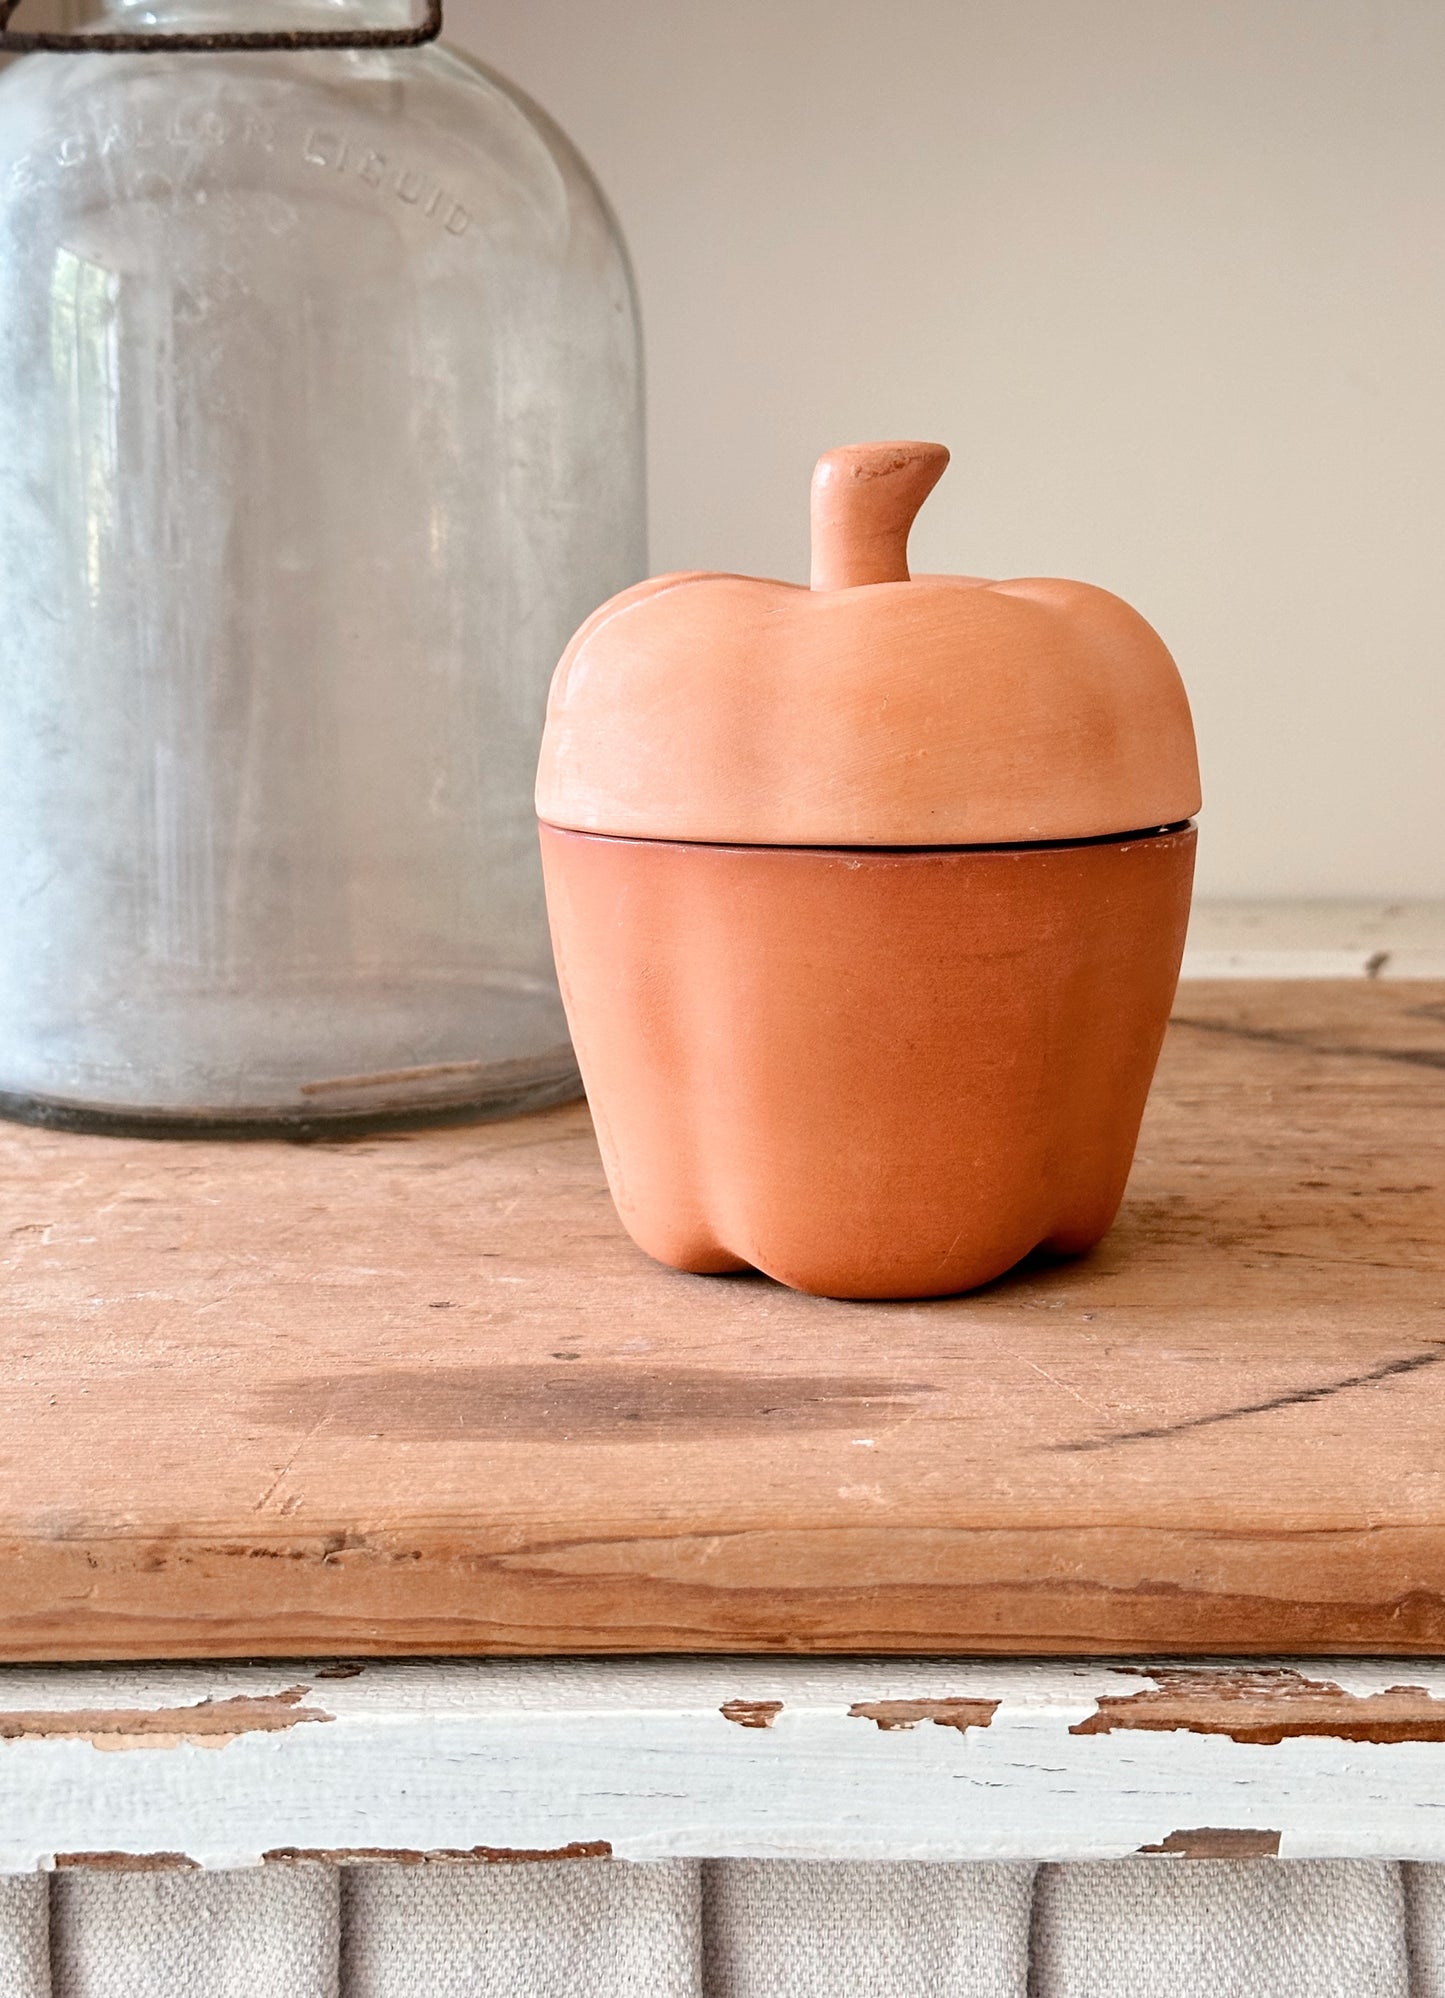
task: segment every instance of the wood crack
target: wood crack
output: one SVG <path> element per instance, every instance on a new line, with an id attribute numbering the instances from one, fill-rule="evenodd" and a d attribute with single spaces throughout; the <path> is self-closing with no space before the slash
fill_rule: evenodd
<path id="1" fill-rule="evenodd" d="M 1342 1393 L 1366 1388 L 1438 1365 L 1445 1357 L 1445 1342 L 1424 1352 L 1403 1356 L 1364 1371 L 1313 1387 L 1294 1390 L 1262 1400 L 1195 1416 L 1174 1423 L 1149 1426 L 1045 1446 L 1051 1454 L 1088 1453 L 1136 1442 L 1158 1440 L 1289 1408 L 1316 1404 Z"/>

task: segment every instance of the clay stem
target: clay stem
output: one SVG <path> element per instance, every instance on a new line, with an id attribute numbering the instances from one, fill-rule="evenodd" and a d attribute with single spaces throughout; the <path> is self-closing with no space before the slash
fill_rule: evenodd
<path id="1" fill-rule="evenodd" d="M 948 450 L 939 444 L 906 441 L 876 443 L 840 448 L 824 455 L 815 467 L 811 497 L 811 587 L 818 591 L 884 582 L 908 581 L 907 544 L 913 520 L 950 460 Z"/>

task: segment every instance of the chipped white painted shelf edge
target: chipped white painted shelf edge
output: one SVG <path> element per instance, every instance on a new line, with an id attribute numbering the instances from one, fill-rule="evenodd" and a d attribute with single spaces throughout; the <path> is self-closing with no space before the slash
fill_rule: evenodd
<path id="1" fill-rule="evenodd" d="M 503 1660 L 6 1670 L 0 1673 L 0 1869 L 14 1873 L 68 1864 L 242 1866 L 291 1860 L 736 1856 L 844 1859 L 1096 1859 L 1146 1852 L 1445 1860 L 1445 1665 L 1415 1662 L 1143 1663 L 641 1659 Z"/>

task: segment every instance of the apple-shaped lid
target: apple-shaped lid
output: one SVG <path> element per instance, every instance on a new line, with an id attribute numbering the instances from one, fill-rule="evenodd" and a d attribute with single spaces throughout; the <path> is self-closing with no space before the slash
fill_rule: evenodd
<path id="1" fill-rule="evenodd" d="M 797 846 L 957 846 L 1072 840 L 1165 826 L 1191 818 L 1201 799 L 1188 700 L 1171 656 L 1148 623 L 1111 592 L 1076 582 L 1034 578 L 996 582 L 955 576 L 909 576 L 906 545 L 913 518 L 949 461 L 939 444 L 892 441 L 838 449 L 820 459 L 812 484 L 812 587 L 705 572 L 661 576 L 615 596 L 581 627 L 560 662 L 552 686 L 536 791 L 539 817 L 557 827 L 610 835 L 686 841 Z"/>

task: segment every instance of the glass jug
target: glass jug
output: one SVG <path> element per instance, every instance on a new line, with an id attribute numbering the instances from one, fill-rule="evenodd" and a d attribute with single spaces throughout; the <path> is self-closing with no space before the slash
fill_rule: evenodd
<path id="1" fill-rule="evenodd" d="M 265 1130 L 464 1107 L 495 1112 L 563 1099 L 578 1088 L 549 952 L 531 796 L 548 676 L 568 636 L 590 608 L 645 572 L 639 333 L 626 252 L 601 194 L 563 135 L 507 84 L 470 59 L 435 45 L 421 50 L 29 55 L 0 76 L 0 653 L 0 1111 L 49 1123 Z M 106 26 L 189 32 L 394 26 L 406 11 L 393 0 L 110 0 Z"/>

